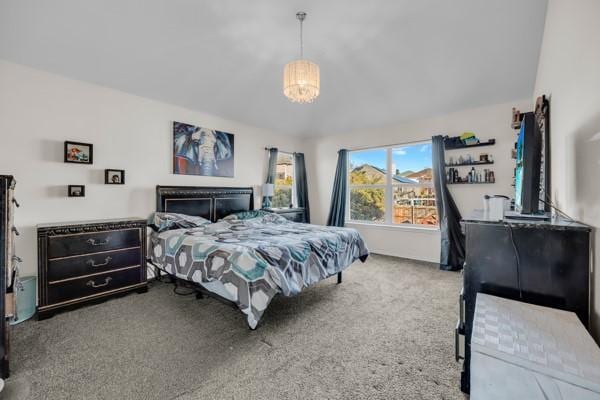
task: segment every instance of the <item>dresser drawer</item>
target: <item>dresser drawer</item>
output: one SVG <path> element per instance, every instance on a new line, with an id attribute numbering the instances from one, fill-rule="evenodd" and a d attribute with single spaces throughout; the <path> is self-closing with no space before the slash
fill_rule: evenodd
<path id="1" fill-rule="evenodd" d="M 48 260 L 47 280 L 51 283 L 55 281 L 92 274 L 104 272 L 120 268 L 138 265 L 142 265 L 142 260 L 141 247 L 128 249 L 111 251 L 93 254 L 84 255 Z"/>
<path id="2" fill-rule="evenodd" d="M 128 229 L 124 230 L 119 230 L 89 233 L 56 236 L 48 238 L 48 259 L 57 258 L 83 254 L 93 253 L 117 249 L 140 246 L 140 242 L 141 233 L 140 229 Z"/>
<path id="3" fill-rule="evenodd" d="M 51 305 L 67 301 L 74 301 L 95 296 L 118 289 L 142 283 L 142 278 L 141 267 L 137 267 L 114 271 L 103 274 L 77 279 L 65 281 L 48 285 L 48 305 Z"/>

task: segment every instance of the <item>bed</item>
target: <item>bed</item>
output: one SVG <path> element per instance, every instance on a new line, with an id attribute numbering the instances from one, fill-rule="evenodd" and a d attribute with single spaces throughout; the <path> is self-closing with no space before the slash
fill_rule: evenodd
<path id="1" fill-rule="evenodd" d="M 354 229 L 321 226 L 291 222 L 276 214 L 253 211 L 253 188 L 186 187 L 168 186 L 156 186 L 157 212 L 176 213 L 205 218 L 207 223 L 192 228 L 172 229 L 150 234 L 149 262 L 175 279 L 191 282 L 197 289 L 200 297 L 205 294 L 238 308 L 245 315 L 249 328 L 255 329 L 272 298 L 277 295 L 294 296 L 306 288 L 324 279 L 337 275 L 340 284 L 342 272 L 357 260 L 365 261 L 369 253 L 361 235 Z"/>

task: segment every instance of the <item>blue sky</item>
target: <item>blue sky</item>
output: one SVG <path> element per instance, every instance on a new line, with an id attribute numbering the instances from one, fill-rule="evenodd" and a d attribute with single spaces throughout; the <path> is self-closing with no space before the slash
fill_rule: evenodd
<path id="1" fill-rule="evenodd" d="M 431 157 L 431 143 L 425 143 L 406 146 L 400 146 L 393 148 L 392 162 L 396 168 L 402 172 L 408 170 L 419 171 L 425 168 L 431 167 L 432 162 Z M 386 149 L 372 149 L 368 150 L 356 151 L 350 152 L 350 162 L 351 166 L 358 166 L 364 164 L 369 164 L 385 170 L 386 168 Z"/>

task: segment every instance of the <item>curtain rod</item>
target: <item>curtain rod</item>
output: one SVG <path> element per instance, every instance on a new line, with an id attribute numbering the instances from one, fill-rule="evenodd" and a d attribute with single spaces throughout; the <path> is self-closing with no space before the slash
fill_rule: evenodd
<path id="1" fill-rule="evenodd" d="M 422 140 L 409 142 L 390 144 L 379 145 L 373 146 L 363 147 L 359 147 L 345 148 L 346 150 L 351 151 L 369 150 L 374 149 L 390 147 L 399 147 L 419 144 L 430 143 L 432 139 L 424 139 L 426 140 Z"/>
<path id="2" fill-rule="evenodd" d="M 293 152 L 279 149 L 278 147 L 277 150 L 278 148 L 278 152 L 286 153 L 291 154 L 296 154 L 300 152 Z M 268 147 L 265 147 L 265 150 L 268 151 L 272 149 L 272 148 Z M 272 147 L 275 148 L 277 147 Z"/>

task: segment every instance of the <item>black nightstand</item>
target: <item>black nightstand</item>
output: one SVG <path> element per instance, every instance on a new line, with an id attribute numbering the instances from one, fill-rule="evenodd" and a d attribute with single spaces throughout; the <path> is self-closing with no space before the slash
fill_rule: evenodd
<path id="1" fill-rule="evenodd" d="M 304 208 L 265 208 L 262 210 L 270 212 L 275 213 L 293 222 L 306 223 L 306 213 Z"/>
<path id="2" fill-rule="evenodd" d="M 146 251 L 146 219 L 123 219 L 92 221 L 60 224 L 48 224 L 38 225 L 38 288 L 39 296 L 38 319 L 43 319 L 52 315 L 62 309 L 132 291 L 143 292 L 147 291 L 146 267 L 145 259 Z"/>

